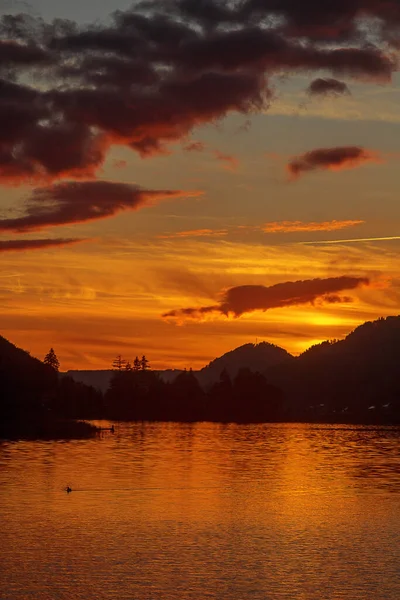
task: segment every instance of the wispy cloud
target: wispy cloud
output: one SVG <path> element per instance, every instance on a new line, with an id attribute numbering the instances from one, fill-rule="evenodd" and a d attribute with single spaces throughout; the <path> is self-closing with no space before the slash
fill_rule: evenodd
<path id="1" fill-rule="evenodd" d="M 183 148 L 185 151 L 190 152 L 201 152 L 205 150 L 206 149 L 206 145 L 202 142 L 193 140 L 186 144 Z"/>
<path id="2" fill-rule="evenodd" d="M 190 153 L 197 152 L 207 152 L 223 164 L 223 168 L 230 171 L 234 171 L 238 169 L 239 163 L 239 159 L 234 155 L 221 152 L 220 150 L 211 148 L 203 142 L 194 140 L 189 142 L 183 146 L 183 150 Z"/>
<path id="3" fill-rule="evenodd" d="M 293 221 L 286 220 L 282 221 L 267 222 L 261 225 L 238 225 L 238 226 L 216 229 L 207 228 L 175 232 L 157 236 L 162 239 L 184 238 L 197 237 L 223 237 L 245 233 L 259 233 L 272 234 L 279 233 L 283 234 L 288 233 L 322 231 L 336 231 L 357 226 L 366 223 L 362 220 L 335 220 L 319 222 Z"/>
<path id="4" fill-rule="evenodd" d="M 223 237 L 229 234 L 227 229 L 200 229 L 183 231 L 167 234 L 157 236 L 161 239 L 188 238 L 213 237 Z"/>
<path id="5" fill-rule="evenodd" d="M 26 240 L 22 239 L 18 240 L 0 240 L 0 253 L 8 252 L 34 250 L 46 249 L 47 248 L 64 246 L 90 241 L 87 239 L 65 238 L 59 238 L 57 239 L 42 239 Z"/>
<path id="6" fill-rule="evenodd" d="M 223 153 L 216 149 L 213 153 L 216 159 L 224 164 L 224 168 L 227 170 L 232 171 L 236 171 L 239 165 L 239 161 L 238 158 L 233 155 Z"/>
<path id="7" fill-rule="evenodd" d="M 266 233 L 286 233 L 312 231 L 334 231 L 352 227 L 363 224 L 364 220 L 330 220 L 332 221 L 314 222 L 292 221 L 279 221 L 266 223 L 259 228 Z"/>

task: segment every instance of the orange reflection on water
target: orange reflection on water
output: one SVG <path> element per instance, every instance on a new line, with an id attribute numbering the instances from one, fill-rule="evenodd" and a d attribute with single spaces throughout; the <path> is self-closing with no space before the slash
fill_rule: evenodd
<path id="1" fill-rule="evenodd" d="M 58 596 L 102 600 L 148 600 L 149 596 L 171 600 L 207 597 L 240 600 L 250 595 L 257 599 L 288 598 L 363 600 L 367 597 L 398 600 L 397 576 L 398 556 L 400 474 L 399 463 L 399 428 L 332 427 L 300 425 L 116 424 L 115 435 L 105 431 L 100 439 L 72 442 L 31 442 L 3 443 L 0 447 L 1 484 L 0 499 L 5 525 L 0 553 L 5 574 L 0 581 L 0 596 L 15 600 L 27 597 L 50 599 Z M 68 484 L 73 492 L 64 492 Z"/>

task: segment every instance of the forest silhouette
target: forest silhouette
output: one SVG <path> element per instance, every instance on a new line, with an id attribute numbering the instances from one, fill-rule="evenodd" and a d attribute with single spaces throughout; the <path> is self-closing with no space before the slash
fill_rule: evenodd
<path id="1" fill-rule="evenodd" d="M 143 421 L 176 421 L 184 422 L 205 421 L 251 423 L 286 421 L 394 424 L 400 423 L 400 376 L 399 372 L 400 316 L 364 323 L 341 341 L 328 341 L 311 348 L 298 357 L 293 357 L 281 348 L 267 343 L 244 345 L 213 361 L 199 372 L 187 371 L 169 372 L 169 377 L 151 369 L 147 356 L 136 357 L 132 364 L 119 355 L 115 359 L 108 389 L 105 393 L 58 372 L 59 361 L 53 348 L 42 362 L 0 337 L 0 437 L 83 437 L 95 434 L 97 429 L 83 421 L 99 419 Z"/>

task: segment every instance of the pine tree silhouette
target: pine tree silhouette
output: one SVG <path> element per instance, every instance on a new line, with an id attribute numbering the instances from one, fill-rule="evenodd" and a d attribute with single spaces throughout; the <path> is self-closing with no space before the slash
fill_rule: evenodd
<path id="1" fill-rule="evenodd" d="M 46 355 L 43 362 L 47 365 L 51 367 L 56 371 L 58 372 L 60 367 L 60 363 L 57 357 L 53 348 L 50 348 L 49 352 Z"/>

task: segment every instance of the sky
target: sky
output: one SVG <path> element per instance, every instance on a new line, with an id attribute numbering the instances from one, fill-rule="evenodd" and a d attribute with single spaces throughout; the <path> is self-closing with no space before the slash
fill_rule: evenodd
<path id="1" fill-rule="evenodd" d="M 16 0 L 0 1 L 0 334 L 40 359 L 53 346 L 63 369 L 109 369 L 117 353 L 129 360 L 145 353 L 153 368 L 200 368 L 214 358 L 245 343 L 266 341 L 279 345 L 295 355 L 327 339 L 341 339 L 362 322 L 400 313 L 400 216 L 398 189 L 400 123 L 398 59 L 400 12 L 399 0 L 339 0 L 329 3 L 287 0 L 157 0 L 133 4 L 120 0 L 36 0 L 29 3 Z"/>

